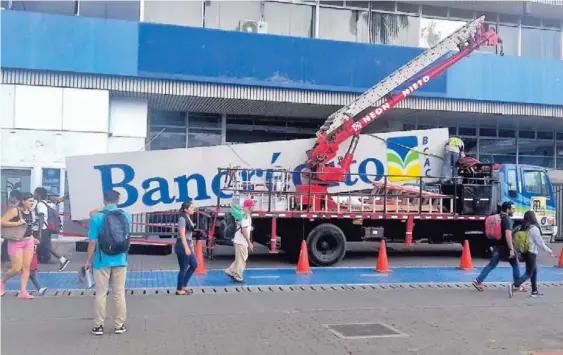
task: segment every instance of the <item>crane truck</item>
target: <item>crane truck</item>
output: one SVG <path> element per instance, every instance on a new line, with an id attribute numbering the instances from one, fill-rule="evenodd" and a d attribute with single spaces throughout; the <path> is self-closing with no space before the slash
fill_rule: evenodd
<path id="1" fill-rule="evenodd" d="M 231 203 L 236 205 L 241 199 L 251 198 L 257 201 L 257 207 L 253 214 L 253 241 L 269 246 L 270 254 L 283 251 L 292 258 L 297 258 L 302 240 L 307 242 L 310 262 L 318 266 L 328 266 L 337 263 L 346 255 L 346 242 L 374 240 L 404 241 L 408 245 L 425 240 L 430 243 L 459 242 L 469 239 L 473 254 L 485 254 L 489 248 L 484 232 L 484 221 L 487 216 L 496 213 L 500 203 L 509 200 L 516 204 L 516 222 L 529 209 L 536 210 L 544 235 L 556 234 L 554 190 L 546 170 L 540 167 L 526 165 L 482 163 L 470 158 L 460 160 L 458 168 L 459 177 L 443 184 L 438 176 L 423 175 L 415 176 L 410 169 L 426 152 L 417 152 L 408 139 L 386 141 L 386 147 L 395 153 L 387 154 L 388 166 L 386 173 L 372 176 L 351 173 L 350 168 L 355 161 L 354 155 L 364 129 L 410 95 L 482 46 L 494 46 L 502 56 L 502 42 L 493 27 L 485 28 L 483 16 L 468 23 L 394 72 L 346 106 L 333 113 L 319 129 L 312 148 L 306 152 L 305 168 L 298 171 L 282 168 L 252 168 L 260 171 L 264 177 L 258 184 L 248 174 L 249 168 L 231 167 L 218 168 L 218 176 L 225 176 L 221 189 L 223 195 L 232 197 Z M 218 197 L 216 208 L 207 242 L 207 255 L 212 257 L 215 244 L 231 244 L 236 224 L 226 205 Z M 333 188 L 349 181 L 358 179 L 371 182 L 371 188 L 342 190 Z M 348 147 L 343 157 L 336 157 L 345 142 Z"/>

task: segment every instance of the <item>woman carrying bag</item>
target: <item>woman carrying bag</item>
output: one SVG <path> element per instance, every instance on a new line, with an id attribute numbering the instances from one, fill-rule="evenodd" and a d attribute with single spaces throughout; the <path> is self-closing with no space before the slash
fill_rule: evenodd
<path id="1" fill-rule="evenodd" d="M 29 300 L 34 298 L 26 291 L 28 281 L 30 274 L 30 267 L 34 252 L 35 245 L 39 242 L 33 235 L 33 228 L 36 221 L 32 211 L 33 208 L 34 198 L 31 193 L 22 193 L 22 206 L 9 209 L 1 219 L 2 234 L 8 245 L 8 253 L 11 263 L 11 267 L 4 276 L 0 284 L 0 295 L 5 296 L 5 285 L 8 280 L 19 273 L 21 273 L 19 298 Z"/>
<path id="2" fill-rule="evenodd" d="M 197 268 L 197 263 L 193 246 L 192 236 L 195 225 L 191 219 L 195 211 L 194 206 L 192 202 L 184 202 L 181 206 L 177 225 L 178 231 L 178 236 L 175 247 L 175 252 L 177 256 L 179 267 L 176 295 L 188 295 L 193 292 L 187 287 L 190 279 Z"/>

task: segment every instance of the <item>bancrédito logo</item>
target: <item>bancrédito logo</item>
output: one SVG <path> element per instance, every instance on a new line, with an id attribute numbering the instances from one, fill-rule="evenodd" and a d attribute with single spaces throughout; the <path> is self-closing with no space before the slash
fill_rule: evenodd
<path id="1" fill-rule="evenodd" d="M 387 143 L 387 160 L 389 180 L 393 182 L 412 180 L 422 175 L 421 172 L 420 156 L 418 150 L 418 136 L 402 136 L 400 137 L 396 137 L 388 138 Z"/>

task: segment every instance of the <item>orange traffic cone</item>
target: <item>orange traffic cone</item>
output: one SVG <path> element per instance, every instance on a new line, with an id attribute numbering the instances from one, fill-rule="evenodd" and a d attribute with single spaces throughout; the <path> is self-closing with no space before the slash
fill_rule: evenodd
<path id="1" fill-rule="evenodd" d="M 389 269 L 387 255 L 386 248 L 386 244 L 385 240 L 382 240 L 381 242 L 377 263 L 377 265 L 374 271 L 382 273 L 388 273 L 392 271 Z"/>
<path id="2" fill-rule="evenodd" d="M 474 268 L 472 264 L 472 260 L 468 240 L 465 240 L 462 255 L 460 264 L 459 269 L 464 270 L 474 270 Z"/>
<path id="3" fill-rule="evenodd" d="M 311 274 L 312 272 L 309 264 L 307 246 L 305 240 L 303 240 L 301 246 L 301 248 L 297 267 L 296 272 L 298 274 Z"/>
<path id="4" fill-rule="evenodd" d="M 207 271 L 205 268 L 205 263 L 204 259 L 202 241 L 197 239 L 195 251 L 196 260 L 198 265 L 195 271 L 196 276 L 197 275 L 206 275 Z"/>
<path id="5" fill-rule="evenodd" d="M 562 247 L 561 252 L 559 258 L 558 265 L 557 263 L 556 267 L 563 268 L 563 249 Z"/>

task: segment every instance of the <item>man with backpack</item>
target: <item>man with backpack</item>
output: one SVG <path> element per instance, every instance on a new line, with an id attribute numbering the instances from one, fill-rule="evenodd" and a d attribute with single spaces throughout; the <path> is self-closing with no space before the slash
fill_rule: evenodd
<path id="1" fill-rule="evenodd" d="M 479 291 L 484 291 L 484 287 L 483 282 L 491 271 L 496 268 L 500 260 L 507 257 L 513 271 L 513 276 L 514 282 L 520 278 L 520 272 L 518 262 L 518 256 L 514 248 L 513 238 L 512 233 L 513 223 L 511 219 L 514 213 L 514 206 L 512 202 L 508 201 L 502 204 L 499 215 L 500 219 L 500 229 L 498 239 L 494 238 L 491 239 L 491 243 L 493 248 L 491 258 L 488 264 L 483 269 L 477 279 L 472 282 L 473 286 Z M 521 285 L 517 290 L 523 292 L 527 290 Z"/>
<path id="2" fill-rule="evenodd" d="M 40 232 L 40 243 L 37 249 L 38 262 L 47 264 L 50 263 L 51 254 L 59 260 L 60 266 L 59 271 L 63 271 L 67 267 L 70 262 L 70 260 L 54 251 L 52 247 L 52 235 L 61 231 L 61 223 L 57 209 L 48 199 L 48 191 L 43 187 L 39 187 L 34 190 L 34 195 L 36 202 L 34 209 L 34 212 L 38 220 L 41 227 Z"/>
<path id="3" fill-rule="evenodd" d="M 104 209 L 91 216 L 88 235 L 89 242 L 85 267 L 86 271 L 93 267 L 96 293 L 95 300 L 95 314 L 94 327 L 91 332 L 95 335 L 104 335 L 104 322 L 106 315 L 106 308 L 107 294 L 111 280 L 116 312 L 114 333 L 119 334 L 125 333 L 126 310 L 125 287 L 128 259 L 128 253 L 130 242 L 131 216 L 126 212 L 117 207 L 120 196 L 119 192 L 112 190 L 104 192 Z"/>

